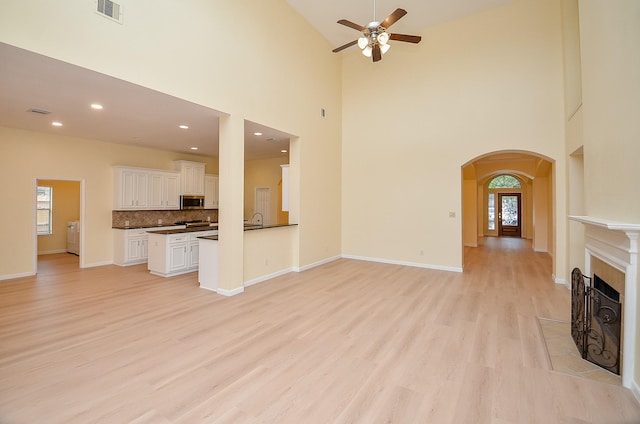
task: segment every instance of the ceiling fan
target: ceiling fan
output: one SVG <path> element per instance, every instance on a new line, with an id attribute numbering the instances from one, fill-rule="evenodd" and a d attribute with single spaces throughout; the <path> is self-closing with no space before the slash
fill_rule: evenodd
<path id="1" fill-rule="evenodd" d="M 364 26 L 359 25 L 345 19 L 342 19 L 336 22 L 362 32 L 362 36 L 356 40 L 350 42 L 332 50 L 335 53 L 357 44 L 362 50 L 363 55 L 367 57 L 372 57 L 373 62 L 380 61 L 383 54 L 387 52 L 390 47 L 387 41 L 392 40 L 413 43 L 419 43 L 421 40 L 421 36 L 392 33 L 388 32 L 388 29 L 401 18 L 407 14 L 406 10 L 399 8 L 389 15 L 384 21 L 380 22 L 375 20 L 376 11 L 375 0 L 373 2 L 373 21 Z"/>

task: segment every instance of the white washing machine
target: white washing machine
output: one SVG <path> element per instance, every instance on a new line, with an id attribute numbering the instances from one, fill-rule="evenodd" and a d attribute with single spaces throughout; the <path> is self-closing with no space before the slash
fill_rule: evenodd
<path id="1" fill-rule="evenodd" d="M 69 221 L 67 225 L 67 252 L 79 255 L 80 226 L 80 221 Z"/>

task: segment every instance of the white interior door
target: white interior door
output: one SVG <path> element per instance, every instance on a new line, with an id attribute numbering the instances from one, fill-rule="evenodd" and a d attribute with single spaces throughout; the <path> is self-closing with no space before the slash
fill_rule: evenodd
<path id="1" fill-rule="evenodd" d="M 255 213 L 252 219 L 252 224 L 269 225 L 270 223 L 270 203 L 271 195 L 269 187 L 257 187 L 255 193 Z"/>

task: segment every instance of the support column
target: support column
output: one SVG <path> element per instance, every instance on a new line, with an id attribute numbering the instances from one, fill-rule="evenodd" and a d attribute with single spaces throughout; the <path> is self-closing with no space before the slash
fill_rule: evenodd
<path id="1" fill-rule="evenodd" d="M 243 220 L 244 210 L 244 118 L 232 115 L 220 117 L 219 166 L 219 243 L 218 293 L 223 295 L 230 296 L 244 292 L 243 279 L 243 256 L 244 248 L 243 244 L 244 230 Z"/>

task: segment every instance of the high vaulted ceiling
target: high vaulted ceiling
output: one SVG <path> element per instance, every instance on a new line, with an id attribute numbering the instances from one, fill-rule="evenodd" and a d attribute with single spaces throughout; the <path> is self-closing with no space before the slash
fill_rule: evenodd
<path id="1" fill-rule="evenodd" d="M 376 11 L 375 20 L 381 22 L 398 7 L 404 9 L 409 13 L 395 24 L 391 32 L 419 35 L 426 28 L 468 15 L 503 5 L 515 0 L 375 0 Z M 311 25 L 327 38 L 334 47 L 339 46 L 358 38 L 359 32 L 336 23 L 339 19 L 345 19 L 364 26 L 374 20 L 373 12 L 374 0 L 325 0 L 321 1 L 299 0 L 286 0 L 290 5 L 309 21 Z"/>
<path id="2" fill-rule="evenodd" d="M 0 126 L 12 127 L 57 134 L 208 156 L 218 156 L 218 125 L 220 112 L 130 83 L 8 45 L 0 42 L 0 109 Z M 515 0 L 376 0 L 376 20 L 382 20 L 398 7 L 409 11 L 392 29 L 399 33 L 420 34 L 425 28 L 450 20 L 506 4 Z M 286 0 L 296 10 L 335 47 L 356 39 L 360 33 L 335 22 L 342 18 L 364 25 L 373 19 L 373 0 L 326 0 L 322 1 Z M 245 122 L 245 159 L 256 159 L 282 156 L 281 150 L 288 148 L 290 135 L 254 122 Z M 92 102 L 102 102 L 105 109 L 98 111 L 89 109 Z M 32 108 L 48 110 L 51 114 L 45 115 L 29 112 Z M 63 122 L 63 127 L 51 127 L 53 119 Z M 188 130 L 179 129 L 179 125 L 189 125 Z"/>

